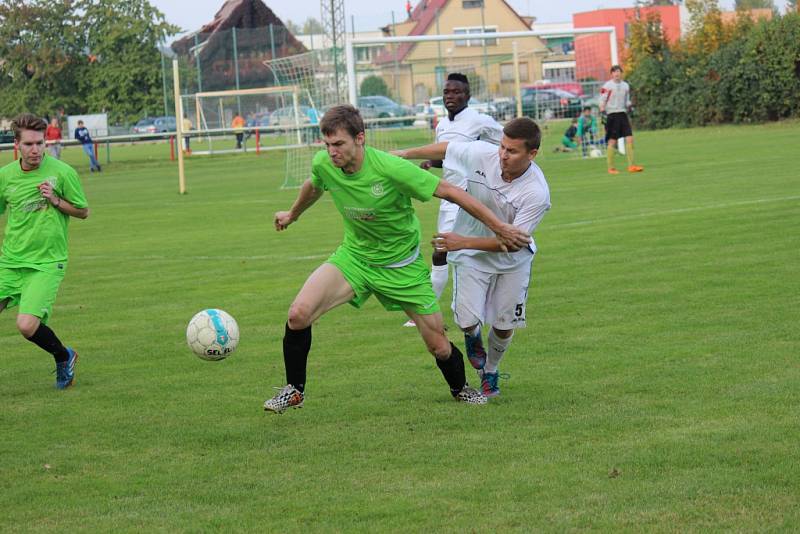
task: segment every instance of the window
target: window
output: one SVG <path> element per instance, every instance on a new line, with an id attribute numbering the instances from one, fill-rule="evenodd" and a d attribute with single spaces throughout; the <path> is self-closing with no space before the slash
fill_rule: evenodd
<path id="1" fill-rule="evenodd" d="M 482 1 L 484 0 L 462 0 L 462 8 L 465 9 L 479 8 L 483 7 L 484 2 Z"/>
<path id="2" fill-rule="evenodd" d="M 513 69 L 513 63 L 502 63 L 500 66 L 500 70 L 501 82 L 515 82 L 515 79 Z M 527 62 L 519 62 L 519 74 L 520 82 L 526 82 L 529 80 L 528 71 L 528 66 Z"/>
<path id="3" fill-rule="evenodd" d="M 465 34 L 496 33 L 498 30 L 497 26 L 487 26 L 483 27 L 477 26 L 475 27 L 468 27 L 454 28 L 453 33 L 458 35 Z M 473 47 L 477 46 L 479 47 L 483 46 L 484 41 L 481 39 L 472 39 L 468 40 L 455 40 L 455 46 L 460 47 Z M 497 39 L 486 39 L 485 44 L 488 46 L 493 46 L 497 45 Z"/>

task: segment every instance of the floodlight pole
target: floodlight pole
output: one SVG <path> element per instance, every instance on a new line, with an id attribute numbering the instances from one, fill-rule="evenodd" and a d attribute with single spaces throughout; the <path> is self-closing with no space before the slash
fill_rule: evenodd
<path id="1" fill-rule="evenodd" d="M 183 123 L 182 100 L 179 87 L 179 71 L 178 58 L 173 58 L 173 68 L 175 109 L 176 123 L 176 135 L 178 143 L 178 161 L 179 183 L 179 194 L 185 194 L 186 190 L 184 166 L 183 141 Z"/>

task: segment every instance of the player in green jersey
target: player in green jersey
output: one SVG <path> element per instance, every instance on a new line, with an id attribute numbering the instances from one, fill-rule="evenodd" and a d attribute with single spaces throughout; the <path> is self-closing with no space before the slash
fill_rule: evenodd
<path id="1" fill-rule="evenodd" d="M 501 222 L 489 209 L 462 190 L 405 160 L 366 146 L 364 124 L 357 108 L 347 105 L 333 107 L 325 113 L 320 125 L 327 151 L 316 154 L 312 166 L 312 178 L 305 182 L 290 210 L 277 212 L 273 221 L 277 230 L 283 231 L 328 190 L 344 222 L 344 240 L 328 260 L 310 275 L 289 309 L 283 345 L 287 385 L 264 404 L 265 410 L 280 413 L 290 407 L 299 407 L 303 405 L 307 358 L 311 344 L 311 324 L 326 312 L 347 302 L 359 308 L 373 292 L 387 310 L 402 310 L 414 321 L 430 353 L 434 356 L 454 398 L 467 403 L 483 404 L 487 401 L 479 392 L 467 386 L 462 353 L 446 337 L 437 298 L 432 287 L 428 268 L 420 254 L 420 227 L 411 202 L 412 197 L 425 202 L 435 196 L 457 204 L 492 230 L 506 248 L 516 250 L 528 244 L 531 237 L 512 225 Z"/>
<path id="2" fill-rule="evenodd" d="M 67 232 L 70 217 L 87 218 L 89 213 L 87 202 L 77 174 L 70 166 L 46 154 L 44 136 L 47 125 L 45 121 L 33 114 L 22 114 L 12 122 L 16 146 L 21 155 L 20 159 L 0 168 L 0 215 L 9 210 L 0 258 L 0 311 L 18 305 L 17 328 L 24 337 L 52 355 L 56 362 L 56 388 L 65 389 L 74 382 L 74 369 L 78 356 L 72 348 L 65 347 L 53 331 L 46 325 L 61 282 L 67 269 Z"/>

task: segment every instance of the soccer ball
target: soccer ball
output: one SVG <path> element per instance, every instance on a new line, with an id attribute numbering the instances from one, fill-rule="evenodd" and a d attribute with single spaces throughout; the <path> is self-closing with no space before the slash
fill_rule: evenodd
<path id="1" fill-rule="evenodd" d="M 236 321 L 225 311 L 217 309 L 206 309 L 196 314 L 189 322 L 186 333 L 187 343 L 194 353 L 202 359 L 211 361 L 222 360 L 232 353 L 238 345 L 239 339 L 239 330 Z"/>
<path id="2" fill-rule="evenodd" d="M 602 153 L 599 148 L 593 147 L 590 151 L 590 157 L 594 158 L 598 158 L 602 157 Z"/>

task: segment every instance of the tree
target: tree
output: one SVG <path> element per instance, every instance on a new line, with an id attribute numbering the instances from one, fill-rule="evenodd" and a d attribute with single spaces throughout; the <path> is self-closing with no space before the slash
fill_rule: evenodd
<path id="1" fill-rule="evenodd" d="M 298 35 L 303 33 L 301 28 L 298 24 L 291 20 L 287 19 L 285 23 L 285 27 L 290 33 L 294 35 Z"/>
<path id="2" fill-rule="evenodd" d="M 324 29 L 322 23 L 314 17 L 308 17 L 303 25 L 303 29 L 302 33 L 307 35 L 310 34 L 319 34 L 324 33 Z"/>
<path id="3" fill-rule="evenodd" d="M 9 117 L 25 111 L 51 117 L 59 108 L 70 114 L 107 111 L 112 122 L 133 120 L 144 112 L 162 109 L 161 59 L 157 47 L 169 35 L 177 33 L 178 28 L 166 22 L 163 15 L 146 0 L 37 0 L 22 2 L 15 0 L 0 0 L 0 86 L 0 115 Z"/>
<path id="4" fill-rule="evenodd" d="M 365 77 L 360 86 L 360 96 L 374 96 L 378 95 L 383 96 L 390 96 L 390 91 L 384 79 L 374 75 Z"/>
<path id="5" fill-rule="evenodd" d="M 108 111 L 111 121 L 131 122 L 143 112 L 154 112 L 162 108 L 161 56 L 157 46 L 170 35 L 177 33 L 178 28 L 166 22 L 164 15 L 150 4 L 148 0 L 79 0 L 75 2 L 76 10 L 82 13 L 81 23 L 85 31 L 86 48 L 92 58 L 85 81 L 88 91 L 87 105 L 91 109 Z"/>

